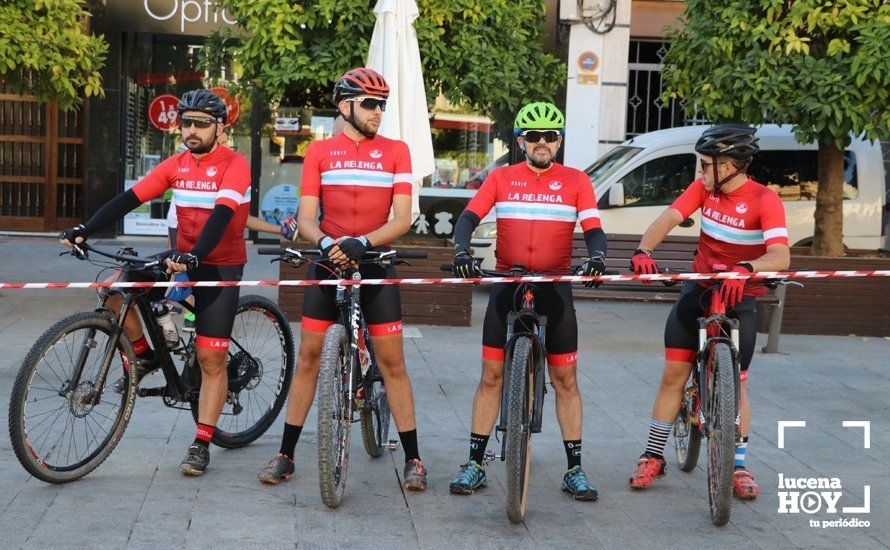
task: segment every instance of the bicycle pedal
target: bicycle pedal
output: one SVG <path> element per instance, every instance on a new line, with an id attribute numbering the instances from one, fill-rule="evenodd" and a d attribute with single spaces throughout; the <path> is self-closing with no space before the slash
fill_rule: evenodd
<path id="1" fill-rule="evenodd" d="M 391 439 L 385 444 L 384 448 L 388 449 L 389 451 L 394 452 L 398 450 L 400 446 L 400 442 L 397 440 Z"/>
<path id="2" fill-rule="evenodd" d="M 155 397 L 164 395 L 165 387 L 156 387 L 152 388 L 137 388 L 137 395 L 140 397 Z"/>
<path id="3" fill-rule="evenodd" d="M 500 459 L 502 457 L 491 450 L 486 450 L 483 456 L 483 463 L 487 465 L 491 463 L 496 459 Z"/>

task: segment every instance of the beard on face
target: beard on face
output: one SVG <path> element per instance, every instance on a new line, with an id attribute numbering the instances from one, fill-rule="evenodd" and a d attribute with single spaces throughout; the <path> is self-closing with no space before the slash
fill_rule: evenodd
<path id="1" fill-rule="evenodd" d="M 365 136 L 374 135 L 376 134 L 379 128 L 380 124 L 379 120 L 375 120 L 371 118 L 363 121 L 356 120 L 356 129 Z"/>
<path id="2" fill-rule="evenodd" d="M 196 154 L 203 154 L 208 152 L 212 149 L 215 142 L 215 138 L 209 138 L 206 142 L 196 135 L 192 135 L 187 139 L 184 142 L 189 151 Z"/>
<path id="3" fill-rule="evenodd" d="M 544 169 L 548 168 L 552 164 L 553 156 L 548 148 L 544 147 L 543 148 L 535 147 L 530 155 L 527 156 L 530 162 L 535 168 Z"/>

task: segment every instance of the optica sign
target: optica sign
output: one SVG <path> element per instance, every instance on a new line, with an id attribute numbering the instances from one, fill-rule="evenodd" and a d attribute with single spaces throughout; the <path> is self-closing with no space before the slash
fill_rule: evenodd
<path id="1" fill-rule="evenodd" d="M 217 0 L 107 0 L 107 13 L 109 21 L 116 26 L 132 31 L 205 36 L 216 30 L 235 27 L 238 20 L 225 9 L 219 6 Z"/>

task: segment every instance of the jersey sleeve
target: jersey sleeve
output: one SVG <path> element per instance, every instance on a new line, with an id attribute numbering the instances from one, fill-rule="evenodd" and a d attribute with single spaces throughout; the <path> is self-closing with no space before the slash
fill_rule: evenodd
<path id="1" fill-rule="evenodd" d="M 314 142 L 308 146 L 304 160 L 301 181 L 301 196 L 320 197 L 321 187 L 321 172 L 320 168 L 321 156 L 319 150 L 318 142 Z"/>
<path id="2" fill-rule="evenodd" d="M 581 226 L 582 232 L 597 228 L 601 228 L 601 220 L 594 191 L 591 183 L 588 177 L 583 172 L 578 175 L 580 185 L 576 205 L 578 220 Z"/>
<path id="3" fill-rule="evenodd" d="M 701 179 L 696 179 L 687 188 L 671 205 L 670 207 L 678 212 L 684 219 L 688 218 L 703 205 L 706 192 L 704 185 Z"/>
<path id="4" fill-rule="evenodd" d="M 765 246 L 769 246 L 779 244 L 788 246 L 789 244 L 784 206 L 779 196 L 771 190 L 765 189 L 761 199 L 760 220 Z"/>
<path id="5" fill-rule="evenodd" d="M 177 173 L 178 155 L 175 155 L 168 158 L 153 169 L 144 177 L 137 182 L 132 188 L 139 201 L 143 203 L 161 195 L 170 187 L 173 177 Z"/>
<path id="6" fill-rule="evenodd" d="M 411 196 L 413 192 L 413 183 L 412 166 L 410 154 L 410 150 L 405 142 L 398 142 L 399 148 L 399 153 L 396 158 L 394 169 L 393 190 L 394 196 L 399 194 Z"/>
<path id="7" fill-rule="evenodd" d="M 236 212 L 239 206 L 250 201 L 250 196 L 249 192 L 250 188 L 251 180 L 249 164 L 244 156 L 236 153 L 227 167 L 220 183 L 220 187 L 215 200 L 215 206 L 220 205 L 225 206 Z"/>
<path id="8" fill-rule="evenodd" d="M 481 219 L 485 217 L 496 203 L 498 182 L 500 169 L 498 169 L 489 174 L 483 183 L 467 205 L 466 210 L 474 213 Z"/>

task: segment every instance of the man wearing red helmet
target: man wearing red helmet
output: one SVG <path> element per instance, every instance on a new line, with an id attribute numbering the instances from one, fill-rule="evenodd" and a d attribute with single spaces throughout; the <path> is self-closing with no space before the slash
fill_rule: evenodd
<path id="1" fill-rule="evenodd" d="M 302 194 L 298 214 L 299 233 L 319 246 L 325 261 L 310 265 L 307 279 L 325 279 L 334 276 L 332 267 L 345 267 L 359 261 L 367 250 L 388 244 L 408 231 L 411 225 L 412 172 L 409 149 L 405 143 L 377 135 L 390 89 L 382 76 L 369 68 L 356 68 L 345 73 L 334 86 L 333 100 L 344 122 L 344 130 L 333 137 L 312 143 L 306 151 L 302 177 Z M 385 381 L 387 396 L 405 454 L 404 489 L 425 490 L 427 483 L 427 473 L 419 457 L 412 392 L 403 353 L 400 294 L 397 286 L 378 286 L 362 287 L 361 304 L 371 337 L 374 352 Z M 313 400 L 320 368 L 320 355 L 325 332 L 337 319 L 334 287 L 307 287 L 304 297 L 301 338 L 295 379 L 291 385 L 280 453 L 258 474 L 261 482 L 272 485 L 291 478 L 294 472 L 294 451 Z M 363 278 L 395 278 L 395 269 L 362 264 L 359 269 Z"/>

